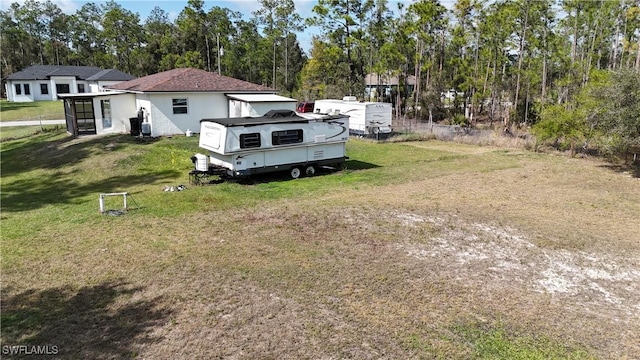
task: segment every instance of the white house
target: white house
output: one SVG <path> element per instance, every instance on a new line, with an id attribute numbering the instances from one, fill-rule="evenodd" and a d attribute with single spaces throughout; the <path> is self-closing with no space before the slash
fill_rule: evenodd
<path id="1" fill-rule="evenodd" d="M 193 68 L 179 68 L 104 87 L 107 92 L 63 95 L 68 132 L 75 135 L 135 132 L 139 116 L 149 129 L 152 137 L 184 134 L 188 131 L 199 132 L 201 119 L 253 116 L 260 116 L 273 109 L 295 109 L 296 100 L 275 95 L 276 90 L 260 85 Z"/>
<path id="2" fill-rule="evenodd" d="M 123 81 L 134 79 L 133 76 L 114 69 L 102 69 L 97 67 L 79 66 L 34 65 L 23 70 L 12 74 L 7 77 L 5 87 L 8 102 L 28 102 L 46 100 L 58 100 L 58 94 L 72 94 L 95 93 L 103 91 L 105 86 L 116 84 Z"/>
<path id="3" fill-rule="evenodd" d="M 131 125 L 130 118 L 135 117 L 136 99 L 135 94 L 111 91 L 104 91 L 103 92 L 72 94 L 60 94 L 59 97 L 64 100 L 65 115 L 67 131 L 74 136 L 93 134 L 125 133 L 131 131 Z"/>

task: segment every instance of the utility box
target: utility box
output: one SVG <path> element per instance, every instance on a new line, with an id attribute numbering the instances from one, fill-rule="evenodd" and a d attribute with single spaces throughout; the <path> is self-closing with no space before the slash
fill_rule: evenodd
<path id="1" fill-rule="evenodd" d="M 209 158 L 208 156 L 203 154 L 198 153 L 194 155 L 195 159 L 194 163 L 195 165 L 195 170 L 200 171 L 208 171 L 209 165 Z"/>
<path id="2" fill-rule="evenodd" d="M 131 117 L 129 118 L 130 124 L 130 132 L 131 136 L 139 136 L 141 131 L 141 122 L 139 118 L 137 117 Z"/>

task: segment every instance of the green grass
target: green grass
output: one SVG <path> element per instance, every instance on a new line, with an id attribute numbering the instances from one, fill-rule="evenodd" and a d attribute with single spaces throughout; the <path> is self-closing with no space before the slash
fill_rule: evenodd
<path id="1" fill-rule="evenodd" d="M 502 324 L 497 324 L 489 327 L 484 324 L 471 324 L 455 326 L 454 331 L 465 340 L 473 344 L 472 351 L 472 357 L 476 359 L 498 359 L 521 360 L 566 359 L 595 359 L 595 357 L 589 354 L 583 349 L 568 347 L 561 344 L 542 335 L 536 338 L 526 335 L 517 335 L 512 333 Z"/>
<path id="2" fill-rule="evenodd" d="M 284 173 L 258 177 L 248 182 L 231 181 L 209 186 L 189 186 L 190 157 L 199 150 L 197 137 L 180 136 L 144 141 L 125 135 L 72 139 L 61 129 L 2 140 L 1 155 L 2 344 L 57 344 L 65 358 L 177 357 L 220 358 L 236 355 L 248 358 L 417 358 L 536 359 L 621 358 L 637 349 L 638 324 L 609 302 L 588 303 L 599 296 L 593 292 L 568 297 L 535 290 L 536 276 L 549 270 L 535 266 L 537 258 L 586 254 L 608 261 L 602 272 L 635 260 L 627 255 L 638 253 L 637 229 L 627 226 L 638 217 L 637 180 L 607 169 L 605 164 L 520 151 L 441 142 L 376 142 L 353 139 L 347 145 L 349 159 L 344 170 L 290 181 Z M 522 260 L 522 268 L 500 273 L 500 262 L 482 258 L 475 262 L 444 252 L 463 248 L 470 241 L 477 252 L 496 247 L 498 260 Z M 98 194 L 128 191 L 131 209 L 123 217 L 98 214 Z M 618 288 L 607 287 L 604 275 L 598 284 L 620 298 L 619 308 L 627 305 L 625 282 Z M 507 234 L 517 230 L 531 246 L 511 253 L 509 246 L 523 242 Z M 504 230 L 493 238 L 477 229 L 489 226 Z M 164 186 L 188 185 L 184 192 L 164 192 Z M 107 207 L 118 209 L 122 198 L 107 198 Z M 517 273 L 517 281 L 509 281 L 509 272 Z M 434 249 L 442 252 L 441 256 L 429 256 Z M 418 256 L 407 255 L 414 246 Z"/>
<path id="3" fill-rule="evenodd" d="M 9 102 L 5 100 L 0 100 L 0 121 L 36 120 L 53 120 L 64 119 L 64 107 L 62 101 L 46 101 L 24 102 Z"/>
<path id="4" fill-rule="evenodd" d="M 58 132 L 62 129 L 64 129 L 64 125 L 47 125 L 43 126 L 28 126 L 6 127 L 0 127 L 0 141 L 6 141 L 15 139 L 31 137 L 33 135 L 44 132 L 49 132 L 54 131 Z"/>

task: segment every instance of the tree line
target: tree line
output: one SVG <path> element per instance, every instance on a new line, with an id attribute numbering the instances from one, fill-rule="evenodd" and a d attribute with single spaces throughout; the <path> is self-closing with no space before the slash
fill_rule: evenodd
<path id="1" fill-rule="evenodd" d="M 158 6 L 144 19 L 113 1 L 99 6 L 90 2 L 68 16 L 52 1 L 27 0 L 22 5 L 15 3 L 0 13 L 2 73 L 3 77 L 33 64 L 84 65 L 118 69 L 138 77 L 178 67 L 195 67 L 275 88 L 285 95 L 307 100 L 355 95 L 393 103 L 397 113 L 420 119 L 447 119 L 464 124 L 472 124 L 481 119 L 510 126 L 517 124 L 532 125 L 546 122 L 547 127 L 537 125 L 542 138 L 574 147 L 589 140 L 603 122 L 596 126 L 591 121 L 596 117 L 577 113 L 589 101 L 597 103 L 607 94 L 615 95 L 614 85 L 629 84 L 625 91 L 638 91 L 634 84 L 640 72 L 640 6 L 636 0 L 457 0 L 449 10 L 437 0 L 392 3 L 387 0 L 318 0 L 310 14 L 299 15 L 292 0 L 259 0 L 259 9 L 246 15 L 216 6 L 205 8 L 204 0 L 190 0 L 174 21 Z M 389 77 L 397 78 L 397 86 L 365 92 L 366 74 L 377 74 L 381 84 Z M 313 39 L 309 57 L 301 48 L 297 35 L 311 26 L 320 31 Z M 632 121 L 630 125 L 618 127 L 618 133 L 640 137 L 640 126 Z M 573 119 L 554 130 L 547 121 L 558 118 Z M 567 131 L 572 120 L 580 122 L 579 136 Z"/>

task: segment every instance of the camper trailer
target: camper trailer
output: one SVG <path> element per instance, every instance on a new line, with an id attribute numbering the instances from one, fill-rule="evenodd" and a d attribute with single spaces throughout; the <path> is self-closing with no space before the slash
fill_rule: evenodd
<path id="1" fill-rule="evenodd" d="M 260 117 L 209 119 L 201 120 L 199 147 L 210 151 L 209 155 L 195 154 L 194 159 L 196 171 L 222 175 L 228 177 L 245 177 L 256 174 L 280 171 L 288 171 L 291 178 L 296 179 L 303 175 L 312 176 L 320 166 L 339 166 L 346 161 L 346 142 L 349 138 L 348 129 L 349 116 L 345 115 L 314 117 L 307 118 L 296 115 L 294 111 L 282 110 L 271 111 Z"/>
<path id="2" fill-rule="evenodd" d="M 392 104 L 379 102 L 358 102 L 356 98 L 348 96 L 341 100 L 333 99 L 315 100 L 314 113 L 329 114 L 339 113 L 349 115 L 350 134 L 360 136 L 385 137 L 390 135 L 392 131 L 391 127 L 392 119 Z"/>

